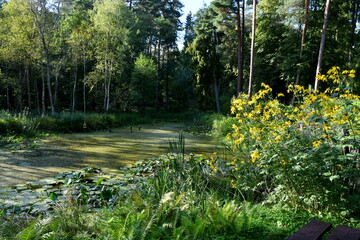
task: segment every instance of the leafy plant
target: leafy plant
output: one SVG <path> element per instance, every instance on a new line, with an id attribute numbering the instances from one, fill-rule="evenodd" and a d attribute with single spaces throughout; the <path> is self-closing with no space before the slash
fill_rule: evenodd
<path id="1" fill-rule="evenodd" d="M 183 132 L 180 131 L 178 137 L 178 139 L 174 141 L 170 140 L 169 141 L 169 152 L 176 153 L 180 154 L 185 155 L 185 138 Z"/>
<path id="2" fill-rule="evenodd" d="M 353 76 L 353 71 L 341 71 L 335 66 L 321 79 L 330 81 L 336 85 L 321 92 L 315 92 L 300 86 L 289 86 L 289 91 L 296 95 L 298 102 L 295 107 L 282 105 L 279 100 L 271 97 L 272 89 L 263 83 L 263 89 L 249 98 L 244 94 L 232 100 L 232 111 L 235 116 L 236 122 L 232 127 L 232 131 L 227 135 L 227 143 L 233 154 L 233 160 L 230 164 L 233 172 L 232 186 L 248 201 L 263 201 L 285 205 L 294 208 L 301 208 L 313 211 L 351 211 L 354 215 L 359 209 L 353 205 L 353 199 L 359 196 L 359 184 L 360 174 L 356 167 L 359 161 L 359 109 L 354 102 L 358 101 L 358 96 L 351 94 L 351 91 L 342 79 Z M 352 151 L 344 152 L 346 146 Z M 278 98 L 282 97 L 281 93 Z"/>

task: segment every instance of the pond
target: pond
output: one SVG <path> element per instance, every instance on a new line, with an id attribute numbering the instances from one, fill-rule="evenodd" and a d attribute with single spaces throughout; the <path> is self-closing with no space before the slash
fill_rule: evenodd
<path id="1" fill-rule="evenodd" d="M 47 177 L 51 177 L 62 172 L 78 170 L 87 167 L 94 167 L 112 169 L 118 169 L 122 167 L 130 165 L 140 160 L 161 155 L 167 153 L 169 149 L 169 141 L 175 141 L 178 137 L 179 132 L 186 127 L 182 124 L 163 124 L 161 125 L 146 125 L 129 128 L 116 128 L 109 131 L 100 131 L 85 133 L 64 134 L 59 136 L 49 138 L 39 143 L 37 148 L 33 149 L 11 151 L 7 150 L 0 150 L 0 175 L 1 177 L 0 186 L 10 186 L 38 180 Z M 184 132 L 186 145 L 186 153 L 203 154 L 211 153 L 218 150 L 216 143 L 212 141 L 210 137 L 204 136 L 197 136 Z"/>

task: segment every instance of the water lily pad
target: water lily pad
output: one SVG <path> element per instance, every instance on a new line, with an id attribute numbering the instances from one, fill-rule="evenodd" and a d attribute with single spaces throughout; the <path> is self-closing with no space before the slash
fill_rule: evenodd
<path id="1" fill-rule="evenodd" d="M 35 204 L 32 206 L 32 210 L 29 212 L 32 214 L 36 214 L 43 213 L 47 212 L 50 207 L 49 205 L 45 204 L 37 203 L 39 204 Z"/>
<path id="2" fill-rule="evenodd" d="M 49 186 L 45 186 L 41 187 L 33 190 L 40 193 L 42 192 L 45 192 L 49 190 Z"/>
<path id="3" fill-rule="evenodd" d="M 56 179 L 52 178 L 45 178 L 40 181 L 47 183 L 46 184 L 54 185 L 57 184 L 58 181 Z"/>
<path id="4" fill-rule="evenodd" d="M 17 187 L 16 190 L 19 191 L 27 190 L 29 188 L 24 186 L 22 187 Z"/>

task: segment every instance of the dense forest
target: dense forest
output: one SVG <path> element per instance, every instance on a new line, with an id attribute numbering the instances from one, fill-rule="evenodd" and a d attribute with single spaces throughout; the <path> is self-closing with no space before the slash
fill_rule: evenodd
<path id="1" fill-rule="evenodd" d="M 357 70 L 359 66 L 359 0 L 334 1 L 316 0 L 263 0 L 259 1 L 231 0 L 216 0 L 193 15 L 187 15 L 185 24 L 180 21 L 183 5 L 179 0 L 164 1 L 160 0 L 125 1 L 103 0 L 50 1 L 42 0 L 1 0 L 0 6 L 0 109 L 15 111 L 28 109 L 37 114 L 53 113 L 62 111 L 103 112 L 162 110 L 175 112 L 190 109 L 210 110 L 225 113 L 229 112 L 230 99 L 242 92 L 249 94 L 259 89 L 262 82 L 274 88 L 274 94 L 285 92 L 289 84 L 295 83 L 306 87 L 325 88 L 324 83 L 314 84 L 317 73 L 324 73 L 333 66 Z M 359 92 L 359 82 L 357 77 L 350 82 L 355 93 Z M 284 101 L 289 104 L 293 97 L 288 94 Z M 182 30 L 185 34 L 183 41 L 179 36 Z"/>

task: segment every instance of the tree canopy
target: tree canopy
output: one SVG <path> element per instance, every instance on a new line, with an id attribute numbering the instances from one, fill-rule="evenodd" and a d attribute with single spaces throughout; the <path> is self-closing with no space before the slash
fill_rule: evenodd
<path id="1" fill-rule="evenodd" d="M 332 1 L 326 13 L 327 0 L 263 0 L 255 1 L 235 0 L 214 0 L 209 6 L 205 6 L 195 14 L 188 14 L 185 24 L 180 21 L 183 5 L 180 0 L 115 1 L 111 0 L 99 1 L 80 0 L 71 2 L 39 0 L 8 0 L 0 3 L 0 67 L 1 71 L 0 108 L 15 111 L 21 111 L 26 108 L 41 114 L 59 111 L 134 111 L 155 110 L 178 111 L 188 109 L 210 110 L 220 112 L 228 112 L 231 98 L 241 93 L 256 91 L 263 82 L 272 87 L 274 94 L 285 91 L 290 83 L 314 88 L 314 79 L 335 65 L 358 71 L 360 59 L 358 47 L 359 41 L 359 0 Z M 353 92 L 359 93 L 360 86 L 357 76 L 351 84 Z M 251 27 L 255 5 L 256 10 L 254 34 Z M 284 101 L 289 104 L 293 96 L 287 95 Z M 185 32 L 184 40 L 179 38 L 181 30 Z M 318 88 L 326 88 L 325 83 L 320 82 Z M 320 59 L 321 64 L 317 70 L 317 63 Z"/>

